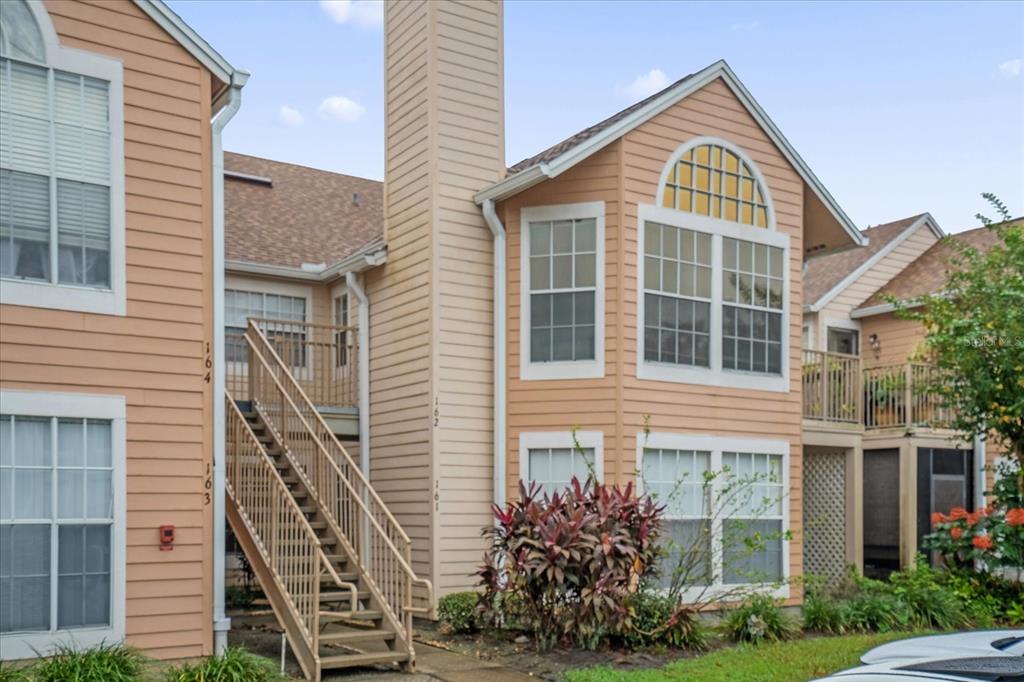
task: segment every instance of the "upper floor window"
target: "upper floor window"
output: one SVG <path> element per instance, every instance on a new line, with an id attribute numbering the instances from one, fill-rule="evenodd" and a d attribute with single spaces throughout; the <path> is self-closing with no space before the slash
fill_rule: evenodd
<path id="1" fill-rule="evenodd" d="M 114 59 L 59 47 L 52 32 L 42 6 L 18 0 L 3 3 L 0 21 L 0 121 L 0 277 L 6 278 L 2 302 L 118 314 L 124 314 L 123 121 L 121 107 L 121 63 Z"/>
<path id="2" fill-rule="evenodd" d="M 786 316 L 788 308 L 788 235 L 775 230 L 771 199 L 757 168 L 742 151 L 719 139 L 699 138 L 681 147 L 668 161 L 657 193 L 662 205 L 638 205 L 638 309 L 637 378 L 782 391 L 788 390 Z"/>
<path id="3" fill-rule="evenodd" d="M 695 146 L 685 151 L 668 167 L 661 202 L 664 207 L 763 228 L 768 226 L 768 202 L 752 166 L 735 151 L 725 144 L 708 143 Z"/>
<path id="4" fill-rule="evenodd" d="M 604 211 L 603 202 L 528 208 L 522 209 L 522 322 L 521 379 L 537 379 L 593 377 L 603 376 L 603 232 Z"/>
<path id="5" fill-rule="evenodd" d="M 277 352 L 294 367 L 306 366 L 307 297 L 228 288 L 225 291 L 225 321 L 226 359 L 230 362 L 248 363 L 248 348 L 244 340 L 249 318 L 264 320 L 260 326 Z"/>

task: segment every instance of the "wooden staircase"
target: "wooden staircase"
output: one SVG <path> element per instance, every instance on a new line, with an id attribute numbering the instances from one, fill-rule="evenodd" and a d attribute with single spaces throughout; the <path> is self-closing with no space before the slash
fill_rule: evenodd
<path id="1" fill-rule="evenodd" d="M 251 324 L 245 338 L 249 348 L 249 400 L 237 400 L 227 393 L 227 442 L 228 520 L 307 679 L 318 680 L 326 669 L 394 663 L 411 672 L 415 659 L 412 635 L 412 614 L 430 614 L 429 608 L 413 606 L 414 595 L 429 605 L 433 601 L 430 582 L 417 577 L 410 568 L 411 542 L 294 380 L 258 328 Z"/>

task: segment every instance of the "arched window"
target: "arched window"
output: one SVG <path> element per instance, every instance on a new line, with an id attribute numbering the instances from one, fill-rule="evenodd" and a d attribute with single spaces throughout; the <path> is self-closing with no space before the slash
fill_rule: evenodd
<path id="1" fill-rule="evenodd" d="M 0 277 L 4 278 L 0 302 L 124 315 L 123 196 L 123 157 L 122 64 L 112 57 L 62 47 L 44 6 L 37 0 L 1 0 L 0 9 L 0 123 Z"/>
<path id="2" fill-rule="evenodd" d="M 707 142 L 687 147 L 674 155 L 667 169 L 661 193 L 661 205 L 665 207 L 761 228 L 769 227 L 769 201 L 758 172 L 742 152 L 724 143 Z"/>

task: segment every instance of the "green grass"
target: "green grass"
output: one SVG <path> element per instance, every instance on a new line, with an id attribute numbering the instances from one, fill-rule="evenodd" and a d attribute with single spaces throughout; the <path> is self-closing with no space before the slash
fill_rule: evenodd
<path id="1" fill-rule="evenodd" d="M 914 636 L 921 633 L 900 632 L 829 637 L 811 637 L 790 641 L 758 645 L 740 645 L 693 658 L 677 661 L 659 669 L 628 671 L 605 667 L 569 671 L 564 678 L 566 682 L 664 682 L 688 680 L 700 680 L 704 682 L 806 682 L 833 672 L 857 665 L 861 654 L 882 643 Z"/>

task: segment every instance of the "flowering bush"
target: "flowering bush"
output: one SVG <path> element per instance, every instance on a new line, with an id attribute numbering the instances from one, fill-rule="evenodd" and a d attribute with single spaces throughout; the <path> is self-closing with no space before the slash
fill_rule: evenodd
<path id="1" fill-rule="evenodd" d="M 925 537 L 923 543 L 924 547 L 938 551 L 949 565 L 957 567 L 967 567 L 976 563 L 988 572 L 1003 567 L 1021 568 L 1024 564 L 1024 503 L 1016 484 L 1020 474 L 1014 470 L 1018 465 L 1003 463 L 997 472 L 997 484 L 990 493 L 992 500 L 990 506 L 970 512 L 961 507 L 953 508 L 948 514 L 934 513 L 931 518 L 933 532 Z"/>
<path id="2" fill-rule="evenodd" d="M 586 648 L 595 648 L 604 636 L 625 634 L 631 623 L 627 597 L 636 590 L 642 579 L 654 572 L 663 509 L 646 496 L 635 497 L 631 483 L 624 488 L 598 484 L 591 478 L 584 485 L 574 478 L 568 490 L 541 496 L 539 486 L 520 483 L 520 497 L 503 508 L 493 507 L 497 524 L 482 531 L 493 542 L 477 575 L 485 592 L 481 602 L 486 613 L 496 620 L 513 619 L 533 634 L 540 649 L 548 649 L 566 639 Z M 504 613 L 509 595 L 516 595 L 517 614 Z"/>

